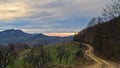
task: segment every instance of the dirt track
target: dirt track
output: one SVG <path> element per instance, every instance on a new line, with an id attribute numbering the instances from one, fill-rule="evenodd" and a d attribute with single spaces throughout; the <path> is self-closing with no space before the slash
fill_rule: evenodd
<path id="1" fill-rule="evenodd" d="M 116 65 L 112 63 L 102 59 L 94 55 L 93 51 L 93 47 L 88 44 L 83 43 L 81 43 L 89 48 L 87 49 L 89 50 L 85 51 L 85 54 L 95 61 L 95 64 L 87 67 L 85 68 L 120 68 L 120 65 Z"/>

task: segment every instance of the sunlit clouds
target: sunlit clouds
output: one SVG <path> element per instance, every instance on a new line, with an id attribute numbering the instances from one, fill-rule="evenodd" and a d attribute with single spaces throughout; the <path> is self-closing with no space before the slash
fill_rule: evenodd
<path id="1" fill-rule="evenodd" d="M 1 2 L 0 5 L 0 20 L 6 20 L 13 19 L 21 17 L 25 17 L 24 16 L 26 13 L 26 9 L 27 11 L 25 4 L 21 3 L 17 2 L 19 3 L 9 3 Z"/>
<path id="2" fill-rule="evenodd" d="M 46 33 L 46 35 L 51 36 L 58 36 L 62 37 L 71 35 L 71 36 L 75 34 L 76 33 Z"/>

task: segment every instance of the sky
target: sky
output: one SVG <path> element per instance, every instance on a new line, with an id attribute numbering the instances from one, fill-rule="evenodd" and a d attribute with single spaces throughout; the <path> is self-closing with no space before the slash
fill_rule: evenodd
<path id="1" fill-rule="evenodd" d="M 9 29 L 20 29 L 26 32 L 31 33 L 43 33 L 47 35 L 53 35 L 58 36 L 56 35 L 62 36 L 73 35 L 74 33 L 79 31 L 86 27 L 87 23 L 89 22 L 91 18 L 98 16 L 99 16 L 106 4 L 108 4 L 110 0 L 0 0 L 0 31 L 1 31 Z"/>

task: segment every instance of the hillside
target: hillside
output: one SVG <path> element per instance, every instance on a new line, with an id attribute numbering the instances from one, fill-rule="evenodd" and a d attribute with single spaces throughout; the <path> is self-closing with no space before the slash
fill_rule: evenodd
<path id="1" fill-rule="evenodd" d="M 95 50 L 94 52 L 98 55 L 107 59 L 110 60 L 117 62 L 120 62 L 120 17 L 117 17 L 107 22 L 100 23 L 96 25 L 89 27 L 83 30 L 76 35 L 75 34 L 74 40 L 76 41 L 89 43 L 89 44 L 93 45 L 93 46 Z"/>
<path id="2" fill-rule="evenodd" d="M 7 30 L 0 32 L 0 43 L 1 45 L 5 45 L 11 43 L 15 43 L 16 44 L 20 43 L 24 44 L 22 43 L 32 45 L 38 44 L 42 44 L 45 45 L 57 43 L 66 42 L 72 41 L 72 36 L 65 37 L 61 37 L 47 36 L 43 34 L 39 33 L 40 34 L 32 34 L 26 33 L 21 30 L 9 29 L 11 30 Z"/>
<path id="3" fill-rule="evenodd" d="M 81 45 L 79 45 L 73 42 L 68 42 L 66 43 L 53 44 L 48 46 L 43 46 L 43 47 L 38 45 L 33 47 L 34 48 L 30 48 L 17 51 L 17 54 L 20 56 L 14 61 L 19 63 L 17 63 L 11 64 L 10 63 L 7 67 L 7 68 L 11 68 L 11 66 L 17 68 L 18 68 L 19 65 L 20 68 L 24 68 L 25 65 L 26 67 L 26 68 L 30 66 L 31 66 L 31 68 L 34 66 L 37 66 L 38 63 L 43 63 L 47 61 L 47 63 L 50 63 L 46 65 L 44 64 L 42 64 L 49 67 L 41 67 L 42 68 L 61 68 L 59 67 L 64 68 L 76 68 L 91 64 L 93 63 L 93 61 L 87 57 L 84 53 L 84 49 L 85 51 L 86 49 L 87 48 Z M 31 64 L 30 62 L 34 62 L 36 64 Z M 40 61 L 33 61 L 35 60 L 39 60 Z M 41 59 L 43 60 L 41 62 L 40 58 Z M 40 67 L 41 66 L 38 66 L 38 68 Z M 32 58 L 32 60 L 29 59 Z M 27 60 L 28 59 L 30 60 Z"/>

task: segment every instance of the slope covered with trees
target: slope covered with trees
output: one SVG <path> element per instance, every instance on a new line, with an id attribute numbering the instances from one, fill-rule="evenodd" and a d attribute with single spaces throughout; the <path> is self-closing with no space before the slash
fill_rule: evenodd
<path id="1" fill-rule="evenodd" d="M 107 22 L 99 24 L 96 25 L 88 28 L 80 32 L 79 33 L 79 34 L 74 37 L 74 40 L 82 42 L 84 42 L 92 44 L 95 49 L 96 49 L 96 53 L 110 60 L 118 61 L 119 63 L 120 59 L 120 17 L 116 17 L 118 18 L 115 18 Z"/>
<path id="2" fill-rule="evenodd" d="M 112 61 L 120 62 L 120 1 L 118 0 L 113 0 L 111 5 L 106 7 L 106 10 L 105 8 L 103 13 L 102 13 L 103 15 L 99 17 L 95 18 L 92 19 L 89 23 L 87 27 L 88 28 L 86 28 L 74 36 L 74 40 L 76 41 L 89 43 L 89 44 L 93 45 L 96 54 L 109 60 L 114 60 Z"/>

